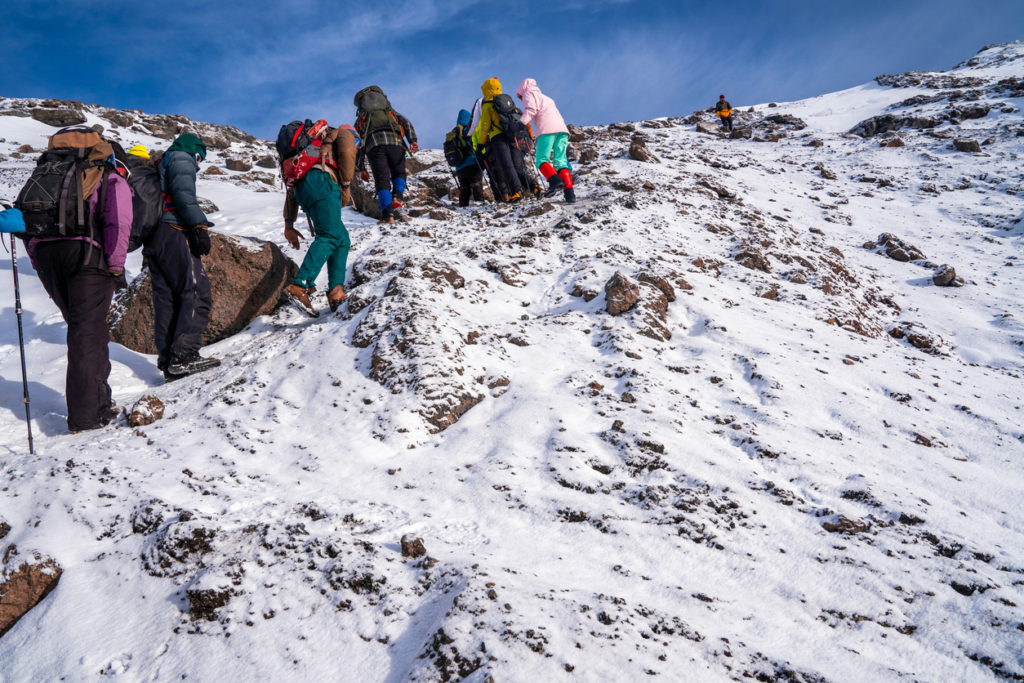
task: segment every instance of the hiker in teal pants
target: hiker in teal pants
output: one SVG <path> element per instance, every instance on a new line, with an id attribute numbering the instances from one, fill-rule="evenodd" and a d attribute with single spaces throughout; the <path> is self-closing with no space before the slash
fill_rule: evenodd
<path id="1" fill-rule="evenodd" d="M 326 263 L 328 272 L 327 300 L 331 310 L 335 312 L 346 297 L 344 287 L 348 256 L 351 245 L 349 234 L 341 218 L 342 207 L 350 201 L 349 188 L 354 171 L 355 137 L 348 126 L 330 130 L 321 148 L 321 162 L 312 168 L 288 191 L 285 207 L 285 237 L 293 247 L 298 248 L 301 235 L 293 226 L 300 206 L 311 221 L 314 237 L 293 282 L 285 288 L 285 293 L 294 304 L 315 318 L 319 313 L 310 300 L 316 278 Z"/>

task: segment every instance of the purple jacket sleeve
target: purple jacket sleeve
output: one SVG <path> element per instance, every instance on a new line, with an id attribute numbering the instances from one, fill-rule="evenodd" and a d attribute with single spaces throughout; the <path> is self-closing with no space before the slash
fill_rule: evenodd
<path id="1" fill-rule="evenodd" d="M 113 271 L 120 271 L 124 269 L 133 217 L 132 198 L 132 191 L 126 180 L 115 174 L 111 174 L 102 212 L 104 247 L 109 269 Z M 93 196 L 99 195 L 98 190 Z"/>

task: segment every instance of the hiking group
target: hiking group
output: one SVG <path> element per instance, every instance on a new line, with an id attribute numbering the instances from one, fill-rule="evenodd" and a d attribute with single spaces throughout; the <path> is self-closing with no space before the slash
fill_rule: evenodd
<path id="1" fill-rule="evenodd" d="M 197 135 L 181 134 L 165 152 L 151 159 L 147 148 L 136 144 L 126 152 L 119 143 L 102 138 L 102 125 L 66 127 L 53 135 L 11 209 L 0 213 L 0 230 L 17 234 L 26 242 L 26 250 L 44 288 L 66 321 L 68 354 L 66 377 L 67 425 L 72 433 L 107 425 L 116 414 L 108 380 L 110 375 L 108 315 L 114 291 L 127 286 L 124 270 L 127 253 L 140 248 L 151 275 L 157 366 L 168 381 L 219 365 L 219 360 L 198 355 L 212 302 L 211 288 L 200 258 L 211 250 L 208 229 L 212 224 L 199 207 L 195 189 L 198 164 L 206 157 L 206 147 Z"/>
<path id="2" fill-rule="evenodd" d="M 141 144 L 125 151 L 118 142 L 102 137 L 103 126 L 71 126 L 54 133 L 11 209 L 0 211 L 0 232 L 17 233 L 23 240 L 40 281 L 66 321 L 68 354 L 66 378 L 67 421 L 70 432 L 99 428 L 116 415 L 111 396 L 107 317 L 115 290 L 127 287 L 124 270 L 127 253 L 142 247 L 143 266 L 151 275 L 157 366 L 167 382 L 218 366 L 219 359 L 199 355 L 212 306 L 212 289 L 201 259 L 211 251 L 210 221 L 198 204 L 195 178 L 208 150 L 198 135 L 184 131 L 165 152 L 151 155 Z M 393 109 L 384 91 L 373 85 L 355 93 L 355 123 L 332 127 L 324 120 L 294 121 L 281 127 L 276 144 L 286 194 L 283 213 L 285 239 L 296 250 L 305 237 L 295 225 L 300 207 L 308 218 L 312 240 L 293 281 L 285 289 L 286 298 L 311 317 L 320 315 L 311 298 L 320 272 L 327 266 L 327 305 L 334 312 L 346 298 L 345 281 L 351 239 L 342 220 L 342 208 L 351 202 L 351 186 L 357 170 L 365 182 L 371 175 L 383 223 L 402 219 L 407 185 L 406 156 L 418 152 L 416 133 L 408 119 Z M 484 176 L 496 201 L 515 203 L 530 195 L 538 199 L 562 193 L 565 203 L 576 202 L 571 165 L 567 157 L 569 130 L 554 101 L 528 77 L 515 90 L 522 107 L 503 91 L 498 78 L 487 78 L 472 108 L 460 110 L 443 148 L 458 185 L 458 206 L 484 201 Z M 732 128 L 731 107 L 722 95 L 716 109 L 724 127 Z M 536 178 L 534 167 L 548 184 L 545 189 Z"/>

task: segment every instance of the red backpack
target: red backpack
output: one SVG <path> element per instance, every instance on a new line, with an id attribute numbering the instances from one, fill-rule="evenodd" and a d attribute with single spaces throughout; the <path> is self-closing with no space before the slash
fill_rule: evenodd
<path id="1" fill-rule="evenodd" d="M 286 187 L 291 188 L 313 167 L 323 161 L 320 149 L 328 129 L 327 121 L 321 119 L 314 123 L 308 119 L 303 122 L 294 121 L 281 127 L 276 145 L 281 161 L 281 173 Z"/>

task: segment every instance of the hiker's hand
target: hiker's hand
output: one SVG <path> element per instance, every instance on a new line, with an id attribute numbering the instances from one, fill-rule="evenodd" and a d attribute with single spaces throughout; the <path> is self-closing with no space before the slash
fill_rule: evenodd
<path id="1" fill-rule="evenodd" d="M 200 257 L 209 254 L 211 249 L 211 244 L 209 234 L 206 226 L 197 226 L 187 234 L 190 251 L 194 256 Z"/>
<path id="2" fill-rule="evenodd" d="M 123 270 L 117 271 L 111 270 L 110 273 L 115 285 L 115 290 L 121 290 L 127 288 L 128 284 L 127 283 L 126 276 Z"/>
<path id="3" fill-rule="evenodd" d="M 409 149 L 412 154 L 416 154 L 419 151 L 418 142 L 412 142 L 409 147 Z"/>
<path id="4" fill-rule="evenodd" d="M 300 232 L 290 225 L 286 224 L 284 231 L 284 237 L 293 248 L 298 249 L 299 247 L 299 240 L 304 237 Z"/>
<path id="5" fill-rule="evenodd" d="M 365 182 L 369 182 L 369 174 L 367 171 L 363 170 L 359 174 L 361 179 Z"/>

